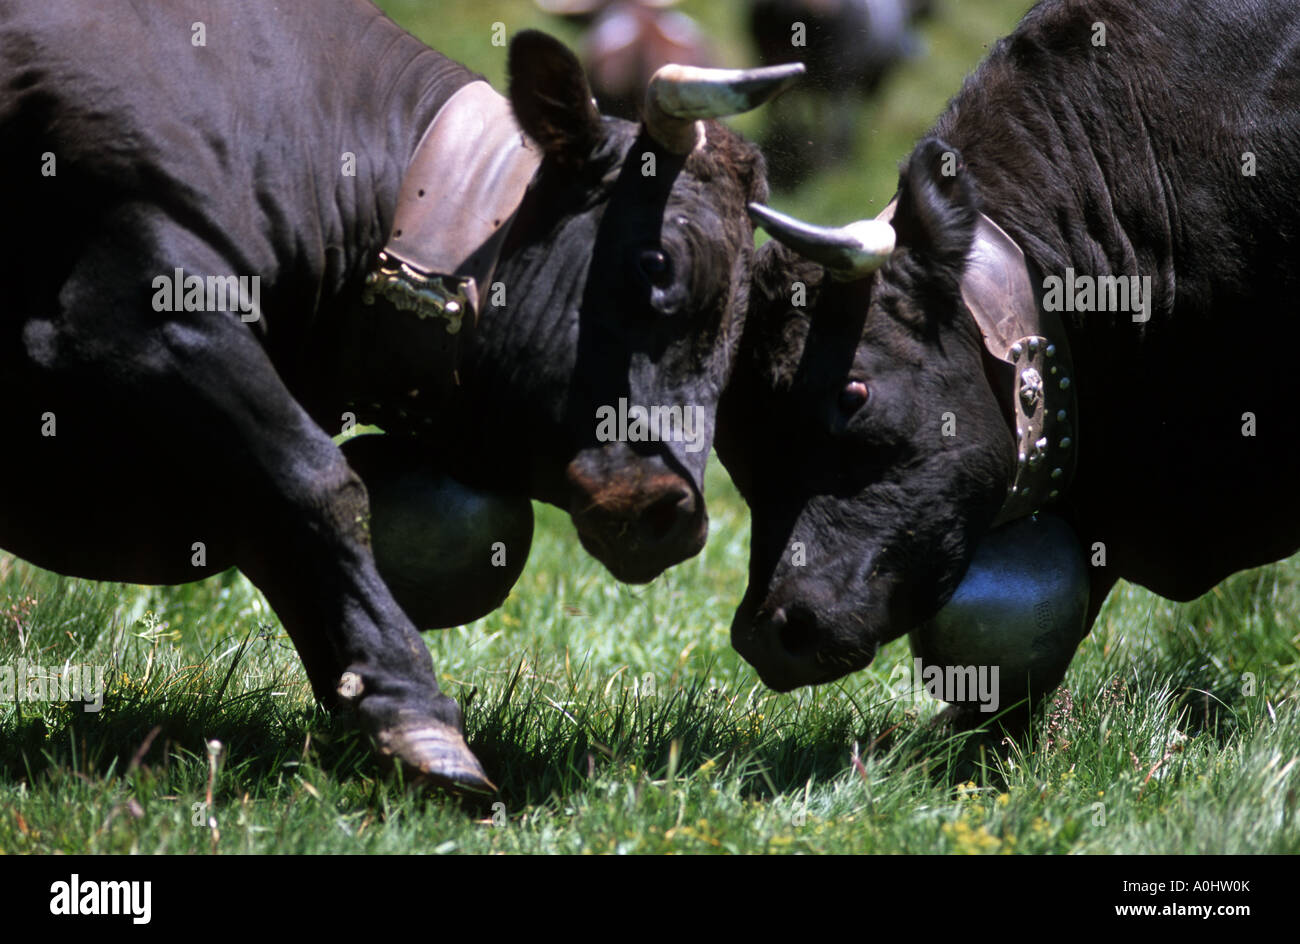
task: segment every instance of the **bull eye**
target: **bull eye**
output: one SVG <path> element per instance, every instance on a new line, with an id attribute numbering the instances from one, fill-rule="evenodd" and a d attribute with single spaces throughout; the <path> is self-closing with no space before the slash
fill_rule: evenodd
<path id="1" fill-rule="evenodd" d="M 839 408 L 842 414 L 847 417 L 853 415 L 866 404 L 869 398 L 869 390 L 866 384 L 860 381 L 850 381 L 842 390 L 839 397 Z"/>
<path id="2" fill-rule="evenodd" d="M 661 249 L 647 249 L 641 251 L 637 258 L 638 268 L 651 286 L 658 288 L 665 288 L 671 284 L 673 275 L 671 262 L 669 258 Z"/>

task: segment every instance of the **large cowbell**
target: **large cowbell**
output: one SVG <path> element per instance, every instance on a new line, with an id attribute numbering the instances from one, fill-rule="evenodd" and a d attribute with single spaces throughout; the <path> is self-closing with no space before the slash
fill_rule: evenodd
<path id="1" fill-rule="evenodd" d="M 972 669 L 998 681 L 995 704 L 999 710 L 1009 709 L 1028 698 L 1036 699 L 1059 684 L 1082 637 L 1089 598 L 1089 576 L 1086 558 L 1072 527 L 1056 515 L 1040 514 L 1011 521 L 989 532 L 981 542 L 967 572 L 952 598 L 933 618 L 910 633 L 912 653 L 927 668 L 953 669 L 943 677 L 954 677 L 957 669 Z M 959 704 L 974 703 L 974 693 L 968 689 L 964 698 L 945 688 L 943 700 Z"/>
<path id="2" fill-rule="evenodd" d="M 530 549 L 534 523 L 531 502 L 526 496 L 493 494 L 469 487 L 434 467 L 418 445 L 404 438 L 388 435 L 361 435 L 344 442 L 342 449 L 349 463 L 364 481 L 369 498 L 371 543 L 378 571 L 411 621 L 421 630 L 461 625 L 490 613 L 502 604 L 524 568 Z"/>

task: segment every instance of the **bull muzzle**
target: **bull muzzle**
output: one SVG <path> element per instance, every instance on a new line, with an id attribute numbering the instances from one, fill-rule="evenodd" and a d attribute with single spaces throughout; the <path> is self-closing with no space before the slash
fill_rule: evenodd
<path id="1" fill-rule="evenodd" d="M 695 555 L 704 547 L 708 521 L 702 496 L 694 483 L 668 466 L 660 457 L 636 456 L 629 451 L 601 449 L 583 452 L 569 464 L 566 474 L 570 491 L 569 511 L 583 547 L 602 562 L 619 581 L 644 584 L 658 576 L 662 571 Z"/>

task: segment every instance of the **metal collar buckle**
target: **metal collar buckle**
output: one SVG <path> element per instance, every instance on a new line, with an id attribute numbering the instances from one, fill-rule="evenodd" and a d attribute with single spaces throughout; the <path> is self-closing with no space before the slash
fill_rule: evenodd
<path id="1" fill-rule="evenodd" d="M 396 310 L 413 312 L 419 318 L 438 318 L 444 320 L 447 334 L 458 334 L 470 304 L 468 293 L 469 278 L 421 272 L 412 266 L 381 251 L 375 267 L 366 277 L 361 297 L 363 304 L 373 305 L 377 297 L 383 298 Z"/>
<path id="2" fill-rule="evenodd" d="M 1067 356 L 1063 357 L 1057 345 L 1044 336 L 1036 335 L 1016 340 L 1007 351 L 1016 372 L 1015 409 L 1017 462 L 1014 478 L 995 524 L 1029 515 L 1058 498 L 1066 486 L 1073 471 L 1075 457 L 1073 419 L 1075 401 Z"/>

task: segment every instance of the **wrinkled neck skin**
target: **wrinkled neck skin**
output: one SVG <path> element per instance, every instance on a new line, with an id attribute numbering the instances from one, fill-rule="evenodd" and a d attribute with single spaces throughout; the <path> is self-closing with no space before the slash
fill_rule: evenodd
<path id="1" fill-rule="evenodd" d="M 302 177 L 328 183 L 309 218 L 316 237 L 285 239 L 289 246 L 311 245 L 313 250 L 298 277 L 307 288 L 298 296 L 315 296 L 320 302 L 307 330 L 284 332 L 285 359 L 302 366 L 302 374 L 294 371 L 295 393 L 324 429 L 337 430 L 355 392 L 374 388 L 373 379 L 391 371 L 391 350 L 386 347 L 378 309 L 360 304 L 360 287 L 392 230 L 401 183 L 422 136 L 442 105 L 462 87 L 480 77 L 417 40 L 367 4 L 356 4 L 354 20 L 346 29 L 351 42 L 335 43 L 347 56 L 315 84 L 321 88 L 310 113 L 317 126 L 310 132 L 320 144 L 312 149 L 312 169 Z"/>
<path id="2" fill-rule="evenodd" d="M 604 221 L 605 199 L 614 187 L 631 138 L 604 152 L 598 165 L 584 168 L 581 178 L 590 189 L 586 194 L 569 173 L 545 162 L 522 204 L 494 276 L 504 291 L 505 304 L 484 306 L 472 343 L 464 353 L 452 410 L 444 429 L 453 475 L 477 486 L 510 493 L 523 493 L 565 508 L 565 488 L 560 474 L 568 457 L 590 443 L 595 427 L 595 408 L 582 385 L 601 375 L 615 376 L 626 367 L 626 356 L 615 352 L 607 363 L 592 362 L 591 352 L 600 342 L 600 312 L 582 312 L 594 258 L 580 251 L 557 263 L 552 242 L 575 247 L 593 246 Z M 606 388 L 628 396 L 627 384 L 616 380 Z"/>
<path id="3" fill-rule="evenodd" d="M 934 133 L 955 147 L 976 181 L 981 208 L 1019 243 L 1030 262 L 1031 280 L 1040 290 L 1046 276 L 1119 275 L 1150 279 L 1148 312 L 1063 312 L 1078 375 L 1080 465 L 1063 510 L 1091 555 L 1099 543 L 1107 549 L 1107 568 L 1094 568 L 1093 618 L 1113 580 L 1122 576 L 1174 599 L 1194 598 L 1235 570 L 1283 557 L 1300 547 L 1300 503 L 1293 485 L 1300 466 L 1293 424 L 1274 411 L 1290 398 L 1285 386 L 1300 329 L 1296 260 L 1300 231 L 1295 154 L 1300 146 L 1287 58 L 1249 54 L 1222 71 L 1203 64 L 1223 61 L 1222 39 L 1242 30 L 1230 8 L 1177 2 L 1141 5 L 1101 2 L 1029 13 L 1016 35 L 1000 42 L 937 125 Z M 1256 36 L 1241 42 L 1297 47 L 1300 29 L 1279 3 L 1257 15 Z M 1243 436 L 1245 413 L 1272 417 L 1272 431 Z M 1111 50 L 1103 54 L 1090 43 L 1094 22 L 1105 21 Z M 1249 153 L 1270 170 L 1243 174 L 1243 158 Z"/>

